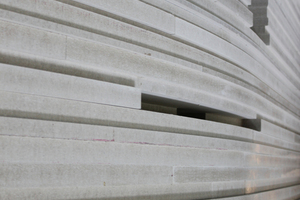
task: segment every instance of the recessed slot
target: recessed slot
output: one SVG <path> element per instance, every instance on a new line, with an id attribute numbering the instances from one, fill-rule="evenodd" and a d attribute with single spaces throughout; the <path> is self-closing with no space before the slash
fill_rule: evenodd
<path id="1" fill-rule="evenodd" d="M 154 112 L 158 112 L 163 113 L 176 115 L 177 113 L 177 109 L 173 107 L 164 106 L 155 104 L 143 103 L 142 101 L 142 110 L 146 110 Z"/>
<path id="2" fill-rule="evenodd" d="M 170 99 L 164 97 L 160 97 L 147 94 L 142 94 L 142 110 L 145 110 L 149 111 L 175 115 L 186 117 L 217 122 L 236 126 L 243 127 L 255 130 L 260 131 L 260 119 L 244 119 L 238 116 L 228 113 L 214 109 L 209 108 L 202 106 L 176 100 Z"/>

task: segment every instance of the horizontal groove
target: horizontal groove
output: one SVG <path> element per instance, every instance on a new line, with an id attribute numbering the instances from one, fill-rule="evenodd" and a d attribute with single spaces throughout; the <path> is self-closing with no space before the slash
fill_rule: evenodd
<path id="1" fill-rule="evenodd" d="M 277 200 L 277 199 L 279 200 L 279 198 L 274 198 L 278 195 L 279 197 L 279 194 L 278 193 L 276 194 L 276 192 L 282 192 L 284 193 L 283 190 L 287 190 L 295 188 L 299 188 L 300 190 L 300 185 L 292 185 L 294 186 L 289 186 L 281 188 L 277 188 L 277 189 L 260 192 L 252 194 L 246 194 L 242 196 L 238 195 L 232 196 L 228 198 L 224 197 L 216 198 L 213 199 L 226 200 L 240 200 L 244 199 L 248 200 L 255 199 L 261 199 L 272 198 Z M 289 199 L 293 198 L 293 199 L 297 198 L 297 200 L 300 196 L 300 192 L 299 192 L 295 194 L 291 194 L 294 196 L 289 196 L 287 195 L 290 195 L 290 192 L 284 197 L 287 199 Z M 275 194 L 272 195 L 272 193 L 275 193 Z M 288 196 L 289 197 L 287 198 L 286 196 Z M 268 195 L 269 194 L 271 195 Z"/>
<path id="2" fill-rule="evenodd" d="M 57 0 L 57 1 L 70 5 L 90 11 L 99 14 L 127 23 L 141 28 L 145 28 L 143 24 L 138 23 L 135 21 L 131 20 L 126 17 L 122 17 L 118 15 L 112 13 L 101 9 L 92 7 L 81 3 L 68 0 Z M 155 33 L 163 35 L 169 38 L 187 45 L 191 47 L 195 48 L 217 57 L 240 68 L 240 66 L 231 60 L 221 55 L 216 53 L 212 50 L 207 49 L 200 47 L 200 46 L 176 36 L 175 34 L 166 34 L 165 32 L 161 33 L 161 31 L 156 30 L 149 26 L 147 29 Z M 187 57 L 185 57 L 179 54 L 174 54 L 174 52 L 169 52 L 162 49 L 157 48 L 144 44 L 140 44 L 134 42 L 136 41 L 131 41 L 131 43 L 157 51 L 163 53 L 183 59 L 187 61 L 192 62 L 196 64 L 200 64 L 208 66 L 205 63 L 201 63 L 201 61 L 196 61 Z M 238 48 L 242 51 L 244 50 L 236 46 Z M 212 34 L 214 34 L 215 35 L 216 34 L 212 32 Z M 235 77 L 238 78 L 240 77 Z"/>
<path id="3" fill-rule="evenodd" d="M 213 137 L 219 136 L 221 138 L 228 138 L 236 140 L 247 141 L 251 142 L 252 139 L 237 135 L 236 136 L 224 135 L 221 133 L 206 131 L 187 129 L 183 126 L 184 122 L 180 123 L 179 127 L 173 127 L 163 122 L 157 123 L 151 121 L 157 117 L 167 118 L 178 121 L 194 121 L 195 124 L 212 123 L 221 126 L 230 126 L 213 122 L 206 122 L 202 120 L 199 120 L 163 114 L 159 114 L 150 112 L 133 109 L 110 106 L 103 105 L 62 99 L 21 94 L 14 93 L 10 93 L 9 97 L 12 95 L 21 100 L 31 99 L 39 105 L 33 107 L 32 103 L 26 102 L 28 103 L 23 102 L 24 107 L 22 109 L 21 105 L 14 100 L 11 103 L 15 102 L 19 107 L 15 109 L 13 108 L 10 109 L 2 107 L 0 113 L 1 116 L 33 119 L 68 122 L 96 125 L 111 126 L 131 128 L 177 133 L 208 136 Z M 118 113 L 118 112 L 130 114 L 128 116 L 138 115 L 131 119 L 122 118 Z M 99 109 L 99 113 L 103 111 L 107 113 L 109 112 L 113 113 L 108 116 L 98 116 L 95 109 Z M 59 109 L 51 110 L 39 109 L 40 105 L 41 107 L 48 106 L 55 108 L 61 107 Z M 73 106 L 80 108 L 81 111 L 71 110 Z M 230 129 L 238 128 L 242 130 L 243 128 L 231 126 Z M 251 132 L 250 130 L 244 129 L 245 132 Z M 70 114 L 66 114 L 70 111 Z"/>
<path id="4" fill-rule="evenodd" d="M 100 9 L 89 6 L 85 4 L 80 3 L 68 0 L 55 0 L 57 1 L 83 9 L 99 14 L 109 17 L 116 20 L 128 23 L 128 24 L 136 26 L 140 28 L 145 28 L 144 25 L 128 19 L 129 18 L 121 17 L 119 16 L 105 11 Z M 159 31 L 150 26 L 146 28 L 146 29 L 153 32 L 157 34 L 163 35 L 169 38 L 190 46 L 215 56 L 232 64 L 238 66 L 238 65 L 229 59 L 216 53 L 212 50 L 207 50 L 209 49 L 202 48 L 198 45 L 194 44 L 174 35 L 173 33 L 169 34 L 167 34 L 164 32 Z M 140 43 L 136 43 L 136 41 L 131 41 L 131 43 L 154 50 L 181 58 L 188 61 L 192 62 L 199 65 L 198 61 L 194 61 L 190 59 L 179 54 L 175 54 L 167 51 L 144 44 Z M 202 64 L 204 63 L 199 63 Z"/>
<path id="5" fill-rule="evenodd" d="M 217 0 L 204 2 L 200 0 L 110 0 L 100 2 L 96 0 L 0 0 L 0 37 L 0 73 L 0 84 L 4 85 L 0 91 L 0 151 L 0 199 L 48 199 L 89 200 L 146 199 L 167 200 L 212 199 L 235 200 L 270 199 L 275 200 L 300 198 L 300 79 L 300 70 L 296 66 L 300 61 L 299 52 L 293 52 L 300 40 L 295 33 L 299 28 L 294 21 L 300 4 L 293 5 L 297 0 L 284 4 L 277 0 Z M 280 36 L 280 28 L 287 37 Z"/>
<path id="6" fill-rule="evenodd" d="M 194 61 L 194 60 L 181 55 L 172 53 L 159 48 L 158 48 L 151 46 L 145 44 L 137 43 L 134 41 L 130 41 L 130 43 L 135 44 L 139 46 L 154 50 L 155 51 L 156 51 L 167 54 L 168 55 L 174 56 L 185 60 L 196 64 L 205 64 L 203 63 L 199 63 L 198 61 Z M 196 44 L 196 47 L 194 44 L 186 42 L 186 41 L 179 39 L 178 38 L 171 35 L 169 37 L 179 41 L 179 42 L 183 42 L 185 44 L 189 45 L 193 45 L 194 48 L 199 48 Z M 120 38 L 117 38 L 123 41 L 129 42 L 128 41 L 127 39 L 124 40 Z M 66 23 L 61 23 L 69 26 L 71 25 L 67 23 Z M 75 28 L 81 28 L 77 26 L 79 25 L 74 25 Z M 36 17 L 36 14 L 30 14 L 34 17 Z M 95 34 L 98 30 L 93 31 L 89 30 L 92 32 L 95 32 Z M 110 37 L 114 38 L 110 33 L 109 36 Z M 263 92 L 264 92 L 261 88 L 257 88 L 259 89 Z M 13 10 L 16 8 L 11 8 L 9 9 Z M 104 35 L 103 34 L 99 32 L 98 34 Z M 50 21 L 52 20 L 50 19 L 45 19 Z M 84 28 L 83 30 L 88 30 Z M 228 72 L 222 71 L 223 72 L 227 73 Z M 210 53 L 214 54 L 213 52 Z M 238 77 L 233 76 L 236 78 Z M 243 81 L 245 80 L 240 79 Z M 277 99 L 275 98 L 274 98 L 275 100 Z M 248 84 L 247 81 L 246 83 Z M 42 17 L 41 19 L 43 19 Z M 59 23 L 58 21 L 57 23 Z M 55 20 L 54 21 L 55 23 Z"/>
<path id="7" fill-rule="evenodd" d="M 246 195 L 254 194 L 258 194 L 264 192 L 266 192 L 274 190 L 282 189 L 294 186 L 300 185 L 300 177 L 298 177 L 298 180 L 296 180 L 289 182 L 280 183 L 276 184 L 278 181 L 287 179 L 291 178 L 290 176 L 289 178 L 273 179 L 268 179 L 266 180 L 271 182 L 274 181 L 272 184 L 275 184 L 272 186 L 268 185 L 264 187 L 266 187 L 269 189 L 258 189 L 258 191 L 254 191 L 254 192 L 249 191 L 248 194 L 246 191 Z M 261 180 L 257 180 L 258 182 Z"/>
<path id="8" fill-rule="evenodd" d="M 74 123 L 95 125 L 110 126 L 147 130 L 185 134 L 220 138 L 248 142 L 253 144 L 253 130 L 236 126 L 214 122 L 171 115 L 138 110 L 134 109 L 117 107 L 105 105 L 90 103 L 61 99 L 8 92 L 1 92 L 3 103 L 7 100 L 3 99 L 12 99 L 1 106 L 0 111 L 1 116 L 53 121 Z M 135 116 L 132 118 L 123 118 L 117 113 L 122 113 L 124 116 L 126 112 L 130 116 Z M 187 128 L 184 124 L 188 121 L 193 124 L 192 128 Z M 96 112 L 103 112 L 108 114 L 103 116 L 98 116 Z M 58 108 L 60 109 L 45 109 L 45 107 Z M 204 124 L 206 124 L 207 128 L 203 129 Z M 171 125 L 169 121 L 175 121 Z M 22 105 L 17 101 L 22 101 Z M 76 111 L 72 109 L 77 107 Z M 35 101 L 36 105 L 32 106 Z M 226 129 L 225 133 L 222 129 Z M 196 127 L 203 127 L 199 129 Z M 209 125 L 215 125 L 212 127 Z M 233 133 L 227 133 L 232 131 Z"/>
<path id="9" fill-rule="evenodd" d="M 219 7 L 222 6 L 217 4 L 220 2 L 214 1 L 215 2 L 211 1 L 208 4 L 212 3 L 213 5 L 208 5 L 209 9 L 204 6 L 202 6 L 200 2 L 196 2 L 192 0 L 188 0 L 188 2 L 204 10 L 214 16 L 228 24 L 229 24 L 233 27 L 240 31 L 242 30 L 240 29 L 245 27 L 241 27 L 241 24 L 243 24 L 239 21 L 235 23 L 233 23 L 229 20 L 235 19 L 233 18 L 238 19 L 237 17 L 233 16 L 232 17 L 230 12 L 229 12 L 230 14 L 229 15 L 227 11 L 225 15 L 224 13 L 225 18 L 228 18 L 226 19 L 222 18 L 222 15 L 221 17 L 219 12 L 218 14 L 215 10 L 218 10 L 215 8 L 216 9 L 212 9 L 212 8 L 216 7 L 219 9 L 220 9 Z M 207 3 L 208 2 L 202 2 L 205 4 L 207 4 Z M 216 4 L 218 5 L 216 6 L 215 3 Z M 225 7 L 224 4 L 223 6 Z M 230 16 L 229 18 L 227 17 Z"/>
<path id="10" fill-rule="evenodd" d="M 70 99 L 80 101 L 94 103 L 98 103 L 140 109 L 141 105 L 140 98 L 141 100 L 141 91 L 137 88 L 114 84 L 102 81 L 97 81 L 90 79 L 72 76 L 39 70 L 4 64 L 0 63 L 0 83 L 4 85 L 0 90 L 5 91 L 9 91 L 19 93 L 66 99 Z"/>
<path id="11" fill-rule="evenodd" d="M 133 19 L 129 17 L 125 16 L 123 16 L 120 13 L 116 14 L 112 12 L 98 7 L 94 7 L 88 4 L 86 4 L 79 2 L 71 0 L 56 0 L 56 1 L 72 6 L 89 11 L 95 13 L 114 19 L 120 21 L 139 27 L 156 33 L 162 35 L 168 36 L 174 34 L 174 32 L 167 32 L 159 29 L 147 24 L 140 21 L 138 20 L 140 19 Z"/>
<path id="12" fill-rule="evenodd" d="M 228 150 L 246 152 L 252 152 L 256 144 L 243 142 L 234 140 L 229 140 L 216 137 L 209 137 L 198 135 L 181 134 L 179 133 L 154 131 L 150 130 L 144 130 L 132 128 L 126 128 L 110 126 L 95 125 L 91 125 L 80 123 L 72 123 L 57 121 L 50 121 L 38 119 L 36 120 L 32 119 L 8 117 L 0 117 L 1 124 L 0 126 L 2 131 L 1 135 L 5 136 L 24 137 L 42 138 L 89 141 L 100 142 L 112 142 L 134 144 L 147 145 L 170 146 L 188 148 L 202 148 L 207 149 Z M 264 155 L 291 156 L 297 158 L 298 153 L 263 145 L 260 147 L 266 151 L 258 151 L 257 153 Z M 19 124 L 19 126 L 12 126 L 15 124 Z"/>
<path id="13" fill-rule="evenodd" d="M 140 85 L 139 87 L 142 91 L 142 102 L 168 106 L 171 107 L 184 108 L 188 108 L 193 109 L 196 111 L 203 111 L 216 113 L 239 117 L 239 118 L 252 119 L 256 119 L 256 112 L 246 105 L 238 103 L 234 100 L 214 94 L 209 93 L 206 91 L 198 90 L 190 87 L 184 86 L 178 84 L 143 78 L 139 81 Z M 168 95 L 164 95 L 158 88 L 160 84 L 164 84 L 164 87 L 171 91 Z M 174 94 L 175 89 L 178 94 Z M 195 99 L 189 97 L 192 95 Z M 199 97 L 199 100 L 194 100 Z"/>
<path id="14" fill-rule="evenodd" d="M 260 50 L 264 55 L 265 56 L 272 62 L 273 62 L 274 65 L 278 67 L 277 65 L 279 64 L 272 61 L 274 60 L 274 58 L 270 58 L 270 53 L 269 51 L 267 55 L 266 52 L 267 49 L 262 49 L 262 47 L 260 46 L 256 46 L 254 43 L 253 46 L 255 46 L 255 47 L 260 49 Z M 250 41 L 246 40 L 251 44 L 254 42 L 252 40 Z M 242 36 L 241 33 L 236 33 L 239 34 L 241 36 Z M 207 30 L 209 33 L 210 31 L 211 30 Z M 226 40 L 226 38 L 222 38 L 225 40 Z M 216 34 L 212 32 L 211 32 L 211 33 Z M 196 26 L 198 25 L 196 24 L 195 24 Z M 227 72 L 222 72 L 225 73 Z M 167 9 L 166 10 L 167 12 Z"/>
<path id="15" fill-rule="evenodd" d="M 8 188 L 0 188 L 0 197 L 6 197 L 8 196 L 17 197 L 21 194 L 29 200 L 39 197 L 39 199 L 44 199 L 48 198 L 57 199 L 80 200 L 86 199 L 87 200 L 105 199 L 114 200 L 121 198 L 125 200 L 138 200 L 143 198 L 152 199 L 170 199 L 174 200 L 195 199 L 223 199 L 225 200 L 242 198 L 247 199 L 251 197 L 262 195 L 272 192 L 277 192 L 281 190 L 295 188 L 299 187 L 300 185 L 291 186 L 269 191 L 266 191 L 254 194 L 240 196 L 233 191 L 226 196 L 222 196 L 222 192 L 218 193 L 217 191 L 213 190 L 211 184 L 200 183 L 196 184 L 186 184 L 164 185 L 151 185 L 147 186 L 143 185 L 135 186 L 116 186 L 94 187 L 65 187 L 33 188 L 20 189 Z M 299 198 L 299 192 L 297 195 Z M 226 184 L 231 184 L 227 182 Z"/>
<path id="16" fill-rule="evenodd" d="M 238 78 L 234 77 L 229 74 L 223 72 L 216 69 L 211 68 L 211 69 L 207 68 L 203 68 L 202 72 L 210 74 L 214 76 L 219 77 L 225 80 L 229 81 L 233 83 L 241 86 L 248 89 L 261 96 L 267 100 L 271 102 L 277 106 L 285 110 L 290 114 L 296 117 L 300 117 L 300 111 L 294 104 L 290 104 L 286 98 L 287 97 L 283 97 L 278 93 L 263 83 L 260 84 L 261 88 L 256 84 L 248 82 L 243 82 L 246 80 L 240 80 L 240 78 Z M 263 88 L 269 88 L 265 90 Z M 274 96 L 277 95 L 279 96 Z"/>
<path id="17" fill-rule="evenodd" d="M 53 163 L 49 164 L 39 163 L 4 163 L 0 165 L 0 170 L 4 175 L 4 179 L 9 180 L 6 182 L 0 182 L 1 188 L 13 188 L 36 187 L 60 187 L 83 186 L 119 186 L 127 184 L 130 185 L 140 185 L 163 184 L 172 184 L 172 166 L 146 165 L 122 164 L 108 164 L 104 163 L 94 164 L 74 164 L 76 163 L 69 164 Z M 134 179 L 132 175 L 136 175 Z M 144 179 L 140 179 L 141 175 Z"/>
<path id="18" fill-rule="evenodd" d="M 112 71 L 104 68 L 95 67 L 90 65 L 82 64 L 77 64 L 77 63 L 64 60 L 53 59 L 26 53 L 18 52 L 5 49 L 0 49 L 0 62 L 6 64 L 14 65 L 19 66 L 47 71 L 52 72 L 75 76 L 96 80 L 118 84 L 128 86 L 134 87 L 135 85 L 136 77 L 120 71 L 121 72 Z"/>
<path id="19" fill-rule="evenodd" d="M 231 61 L 227 59 L 226 58 L 214 53 L 213 51 L 210 51 L 206 49 L 202 48 L 197 45 L 195 45 L 192 43 L 190 43 L 177 37 L 172 34 L 167 34 L 166 36 L 178 41 L 186 44 L 207 52 L 211 54 L 221 58 L 233 64 L 235 64 Z M 96 9 L 97 8 L 89 9 L 87 8 L 93 8 L 91 7 L 81 3 L 75 2 L 77 3 L 67 0 L 58 0 L 58 1 L 66 3 L 70 5 L 73 5 L 80 8 L 86 9 L 93 12 L 95 11 L 92 11 Z M 112 17 L 114 19 L 120 20 L 120 17 L 116 16 L 117 15 L 109 14 L 108 13 L 104 16 Z M 133 22 L 128 22 L 129 24 L 134 25 L 139 27 L 143 27 L 142 26 L 138 26 L 136 22 L 132 21 Z M 161 33 L 154 30 L 152 31 L 159 34 L 161 34 Z M 102 12 L 98 12 L 96 13 L 103 14 L 101 9 Z M 123 22 L 124 21 L 124 17 L 122 17 Z M 238 47 L 242 52 L 243 50 Z M 126 20 L 125 21 L 126 23 Z"/>
<path id="20" fill-rule="evenodd" d="M 201 183 L 203 184 L 177 184 L 171 185 L 163 184 L 144 186 L 146 185 L 128 186 L 116 186 L 94 187 L 82 187 L 40 188 L 33 188 L 19 189 L 17 190 L 13 188 L 0 188 L 0 197 L 4 197 L 4 198 L 8 196 L 17 197 L 21 194 L 29 200 L 33 199 L 31 194 L 35 194 L 34 196 L 40 199 L 45 199 L 50 197 L 51 199 L 86 200 L 100 200 L 105 199 L 112 200 L 116 200 L 121 198 L 125 200 L 155 199 L 185 200 L 192 199 L 205 199 L 213 197 L 211 193 L 212 188 L 212 184 Z M 216 193 L 215 196 L 222 196 L 216 192 L 218 191 L 212 191 Z"/>
<path id="21" fill-rule="evenodd" d="M 136 165 L 142 166 L 146 165 L 157 166 L 180 166 L 184 165 L 193 166 L 225 166 L 229 167 L 238 166 L 243 166 L 244 152 L 206 148 L 195 148 L 189 147 L 183 148 L 174 146 L 162 145 L 153 145 L 119 142 L 91 141 L 86 141 L 59 139 L 54 139 L 12 136 L 0 136 L 2 149 L 1 159 L 3 164 L 7 164 L 14 163 L 20 165 L 28 163 L 39 164 L 49 164 L 53 163 L 60 164 L 109 164 L 113 165 L 117 164 Z M 282 162 L 290 160 L 282 157 L 276 156 Z M 248 159 L 251 164 L 253 161 Z"/>

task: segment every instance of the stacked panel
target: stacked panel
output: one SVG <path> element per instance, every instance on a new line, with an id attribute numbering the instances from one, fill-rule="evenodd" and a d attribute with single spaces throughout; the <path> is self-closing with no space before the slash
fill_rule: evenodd
<path id="1" fill-rule="evenodd" d="M 0 0 L 0 135 L 0 199 L 221 199 L 300 199 L 300 97 L 298 36 L 299 20 L 298 12 L 300 4 L 296 1 L 285 2 L 277 0 L 268 3 L 267 11 L 268 23 L 266 30 L 271 34 L 269 47 L 252 29 L 254 15 L 248 7 L 252 2 L 245 0 L 212 1 L 190 0 L 30 0 Z M 279 27 L 284 27 L 285 31 L 281 35 Z"/>

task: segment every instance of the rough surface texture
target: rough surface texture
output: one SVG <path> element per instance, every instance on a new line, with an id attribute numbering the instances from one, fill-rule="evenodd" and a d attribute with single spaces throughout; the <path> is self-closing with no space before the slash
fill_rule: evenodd
<path id="1" fill-rule="evenodd" d="M 72 0 L 0 0 L 0 200 L 24 199 L 29 200 L 82 199 L 166 199 L 170 200 L 195 199 L 300 199 L 300 4 L 298 0 Z"/>

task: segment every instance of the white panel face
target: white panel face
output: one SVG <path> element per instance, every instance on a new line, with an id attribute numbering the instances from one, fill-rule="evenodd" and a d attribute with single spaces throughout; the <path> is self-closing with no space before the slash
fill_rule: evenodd
<path id="1" fill-rule="evenodd" d="M 1 28 L 0 37 L 0 45 L 1 49 L 7 49 L 24 52 L 31 54 L 39 55 L 52 58 L 61 59 L 65 59 L 66 41 L 66 36 L 49 32 L 47 32 L 34 28 L 22 25 L 23 24 L 18 24 L 0 20 L 0 30 Z"/>
<path id="2" fill-rule="evenodd" d="M 163 32 L 173 33 L 174 31 L 175 22 L 174 21 L 175 17 L 171 14 L 163 11 L 150 5 L 145 4 L 137 0 L 128 0 L 124 1 L 114 0 L 106 1 L 108 0 L 75 0 L 75 5 L 81 7 L 85 5 L 90 7 L 90 9 L 94 8 L 95 9 L 99 9 L 98 11 L 100 14 L 102 10 L 106 11 L 110 13 L 123 16 L 130 20 L 131 20 L 165 31 Z"/>
<path id="3" fill-rule="evenodd" d="M 0 0 L 0 199 L 11 200 L 107 199 L 111 200 L 122 199 L 139 200 L 143 199 L 170 200 L 211 199 L 235 200 L 270 199 L 300 199 L 300 36 L 300 0 L 85 0 Z"/>
<path id="4" fill-rule="evenodd" d="M 0 65 L 0 82 L 3 86 L 1 90 L 35 95 L 53 97 L 66 99 L 70 99 L 78 101 L 84 101 L 92 103 L 96 103 L 119 106 L 135 108 L 141 108 L 141 94 L 139 89 L 134 88 L 110 83 L 72 76 L 38 70 L 6 65 Z"/>

